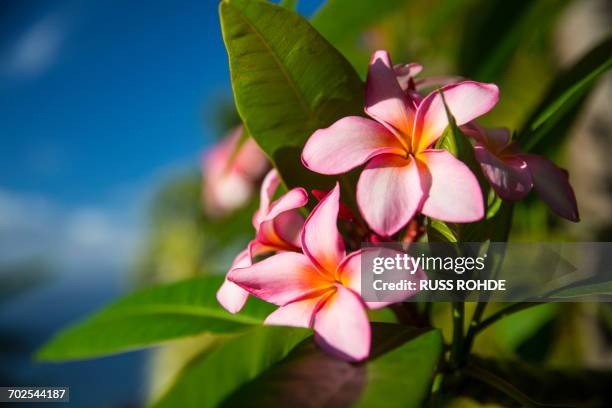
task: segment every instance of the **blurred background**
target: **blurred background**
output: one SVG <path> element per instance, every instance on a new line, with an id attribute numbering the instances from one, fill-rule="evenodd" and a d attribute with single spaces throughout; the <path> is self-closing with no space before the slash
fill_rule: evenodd
<path id="1" fill-rule="evenodd" d="M 219 26 L 216 1 L 23 1 L 0 4 L 0 177 L 0 385 L 71 385 L 71 401 L 79 407 L 138 406 L 163 387 L 198 342 L 193 339 L 148 355 L 138 352 L 91 361 L 62 364 L 36 364 L 31 353 L 59 328 L 82 317 L 137 287 L 208 273 L 223 273 L 252 234 L 250 220 L 266 165 L 256 146 L 237 146 L 239 119 L 233 107 L 227 60 Z M 480 0 L 416 1 L 381 1 L 374 13 L 366 2 L 356 2 L 353 8 L 340 8 L 344 1 L 302 0 L 297 11 L 312 20 L 314 26 L 351 61 L 363 77 L 372 49 L 387 48 L 396 62 L 416 61 L 425 65 L 425 76 L 459 75 L 500 84 L 502 99 L 496 108 L 482 123 L 519 129 L 558 74 L 611 34 L 612 6 L 607 0 L 484 1 Z M 603 76 L 570 123 L 564 123 L 556 138 L 537 149 L 568 169 L 578 199 L 582 220 L 577 226 L 560 222 L 533 196 L 516 207 L 513 240 L 612 240 L 612 172 L 609 158 L 612 151 L 612 77 Z M 595 367 L 611 364 L 612 313 L 606 305 L 549 305 L 516 315 L 482 337 L 475 350 L 485 355 L 518 355 L 527 360 Z M 320 13 L 338 13 L 333 26 L 317 18 Z M 561 316 L 573 324 L 557 325 Z"/>

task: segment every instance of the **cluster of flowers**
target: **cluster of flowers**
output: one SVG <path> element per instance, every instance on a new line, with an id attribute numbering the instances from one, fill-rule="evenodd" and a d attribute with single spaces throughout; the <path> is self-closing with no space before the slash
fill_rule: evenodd
<path id="1" fill-rule="evenodd" d="M 574 221 L 578 220 L 576 201 L 566 172 L 541 156 L 521 153 L 506 129 L 483 129 L 474 120 L 492 109 L 498 101 L 499 91 L 496 85 L 452 78 L 418 80 L 414 77 L 423 69 L 419 64 L 393 65 L 386 50 L 373 53 L 366 82 L 365 111 L 370 118 L 354 116 L 342 118 L 328 128 L 316 131 L 307 142 L 302 153 L 303 164 L 310 170 L 327 175 L 339 175 L 365 164 L 358 182 L 356 196 L 358 207 L 372 234 L 381 239 L 391 239 L 418 214 L 449 222 L 474 222 L 483 218 L 485 210 L 483 195 L 476 177 L 464 163 L 445 150 L 433 148 L 448 125 L 447 107 L 464 133 L 473 139 L 475 157 L 495 192 L 505 200 L 520 200 L 533 188 L 558 215 Z M 365 303 L 360 295 L 360 268 L 363 249 L 347 254 L 345 243 L 337 225 L 339 213 L 347 210 L 340 201 L 340 189 L 338 184 L 324 196 L 306 219 L 299 210 L 308 203 L 308 193 L 302 188 L 294 188 L 272 202 L 279 183 L 279 175 L 272 169 L 265 178 L 262 186 L 259 209 L 252 219 L 257 235 L 237 257 L 216 297 L 229 312 L 238 313 L 250 294 L 280 306 L 264 323 L 314 328 L 316 341 L 329 352 L 352 361 L 366 359 L 370 349 L 370 327 L 366 309 L 386 306 L 386 303 Z M 420 93 L 423 87 L 442 86 L 425 96 Z M 256 262 L 263 254 L 271 256 Z"/>

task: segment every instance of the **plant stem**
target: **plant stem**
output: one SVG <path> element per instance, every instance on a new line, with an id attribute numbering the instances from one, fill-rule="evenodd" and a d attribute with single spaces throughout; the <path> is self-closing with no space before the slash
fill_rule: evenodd
<path id="1" fill-rule="evenodd" d="M 476 304 L 476 308 L 472 316 L 464 344 L 464 348 L 463 352 L 464 354 L 464 358 L 468 358 L 467 357 L 471 351 L 472 346 L 480 324 L 485 310 L 487 305 L 487 301 L 482 301 Z"/>
<path id="2" fill-rule="evenodd" d="M 463 302 L 453 302 L 452 305 L 453 331 L 453 335 L 451 349 L 451 366 L 456 369 L 460 366 L 462 356 L 463 344 L 464 318 L 465 310 Z"/>

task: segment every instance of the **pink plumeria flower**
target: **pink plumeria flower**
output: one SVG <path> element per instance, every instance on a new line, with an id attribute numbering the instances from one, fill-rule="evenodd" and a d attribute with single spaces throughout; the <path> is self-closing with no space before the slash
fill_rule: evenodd
<path id="1" fill-rule="evenodd" d="M 246 204 L 252 195 L 255 188 L 255 183 L 260 180 L 269 165 L 266 157 L 251 137 L 241 146 L 237 153 L 235 149 L 243 129 L 241 125 L 230 131 L 229 135 L 207 152 L 204 156 L 202 166 L 204 178 L 203 199 L 205 211 L 212 216 L 222 216 Z"/>
<path id="2" fill-rule="evenodd" d="M 307 192 L 302 188 L 294 188 L 272 203 L 272 199 L 279 185 L 280 181 L 277 171 L 273 168 L 265 177 L 261 188 L 260 205 L 253 218 L 253 224 L 256 231 L 256 237 L 251 241 L 246 249 L 239 253 L 233 262 L 229 270 L 250 266 L 255 257 L 266 253 L 284 251 L 301 251 L 300 233 L 304 222 L 304 218 L 298 209 L 306 204 L 308 200 Z M 242 309 L 248 298 L 248 292 L 235 284 L 226 279 L 217 293 L 217 299 L 222 306 L 231 313 L 236 313 Z"/>
<path id="3" fill-rule="evenodd" d="M 367 304 L 361 299 L 361 257 L 364 249 L 347 255 L 342 237 L 337 228 L 340 192 L 338 184 L 330 193 L 320 201 L 305 222 L 301 235 L 302 253 L 290 252 L 281 252 L 249 267 L 232 269 L 227 278 L 255 295 L 280 307 L 265 320 L 267 324 L 314 328 L 318 344 L 331 353 L 351 361 L 361 361 L 369 355 L 370 345 L 370 327 L 366 309 L 385 306 L 389 303 L 378 302 Z"/>
<path id="4" fill-rule="evenodd" d="M 492 187 L 502 199 L 510 201 L 522 200 L 533 188 L 545 203 L 558 215 L 576 223 L 579 219 L 577 204 L 574 192 L 570 184 L 567 172 L 542 156 L 532 154 L 522 153 L 517 144 L 511 141 L 509 130 L 503 128 L 485 129 L 474 123 L 464 127 L 464 132 L 475 139 L 475 157 Z"/>
<path id="5" fill-rule="evenodd" d="M 376 51 L 370 64 L 366 85 L 366 113 L 375 120 L 354 116 L 342 118 L 328 128 L 316 131 L 307 142 L 302 154 L 302 161 L 307 168 L 319 173 L 331 175 L 344 173 L 366 162 L 357 187 L 357 202 L 364 219 L 375 232 L 383 236 L 391 236 L 402 228 L 418 212 L 436 219 L 452 222 L 473 222 L 484 216 L 484 203 L 477 179 L 465 164 L 454 157 L 448 151 L 432 148 L 449 123 L 440 91 L 433 92 L 418 101 L 402 90 L 387 51 Z M 440 89 L 458 125 L 466 123 L 490 111 L 498 101 L 499 94 L 497 85 L 466 81 L 445 85 Z"/>

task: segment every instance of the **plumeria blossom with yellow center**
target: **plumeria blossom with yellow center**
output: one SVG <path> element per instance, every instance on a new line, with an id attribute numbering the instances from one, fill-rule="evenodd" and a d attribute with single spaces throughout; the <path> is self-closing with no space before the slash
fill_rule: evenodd
<path id="1" fill-rule="evenodd" d="M 332 175 L 344 173 L 362 164 L 366 164 L 357 184 L 357 200 L 360 211 L 370 227 L 380 236 L 391 236 L 404 227 L 417 212 L 436 219 L 452 222 L 474 222 L 484 216 L 484 202 L 477 179 L 465 164 L 446 151 L 433 147 L 448 125 L 448 118 L 444 102 L 459 125 L 467 123 L 491 110 L 498 101 L 499 91 L 497 85 L 468 81 L 451 83 L 422 97 L 408 87 L 412 76 L 420 69 L 418 65 L 394 66 L 386 50 L 373 53 L 366 83 L 366 112 L 372 119 L 355 116 L 344 117 L 327 128 L 316 131 L 306 143 L 302 155 L 303 164 L 311 170 L 323 174 Z"/>
<path id="2" fill-rule="evenodd" d="M 272 203 L 272 199 L 280 183 L 277 171 L 273 168 L 266 176 L 262 184 L 260 196 L 260 205 L 252 220 L 257 236 L 248 244 L 247 248 L 237 255 L 230 269 L 250 266 L 255 257 L 266 253 L 284 251 L 301 251 L 300 233 L 305 219 L 298 210 L 308 202 L 307 192 L 302 188 L 294 188 Z M 248 292 L 226 279 L 217 293 L 217 299 L 225 309 L 233 313 L 240 311 L 248 298 Z"/>
<path id="3" fill-rule="evenodd" d="M 265 320 L 266 324 L 314 328 L 316 342 L 328 352 L 351 361 L 359 361 L 368 357 L 370 349 L 370 326 L 366 310 L 389 305 L 383 302 L 365 303 L 361 297 L 361 256 L 366 249 L 347 254 L 343 239 L 337 227 L 337 221 L 340 204 L 340 190 L 338 184 L 317 205 L 305 222 L 301 235 L 302 253 L 292 252 L 281 252 L 248 267 L 232 269 L 228 275 L 228 280 L 237 284 L 252 294 L 280 307 Z M 413 294 L 406 292 L 405 297 Z"/>

